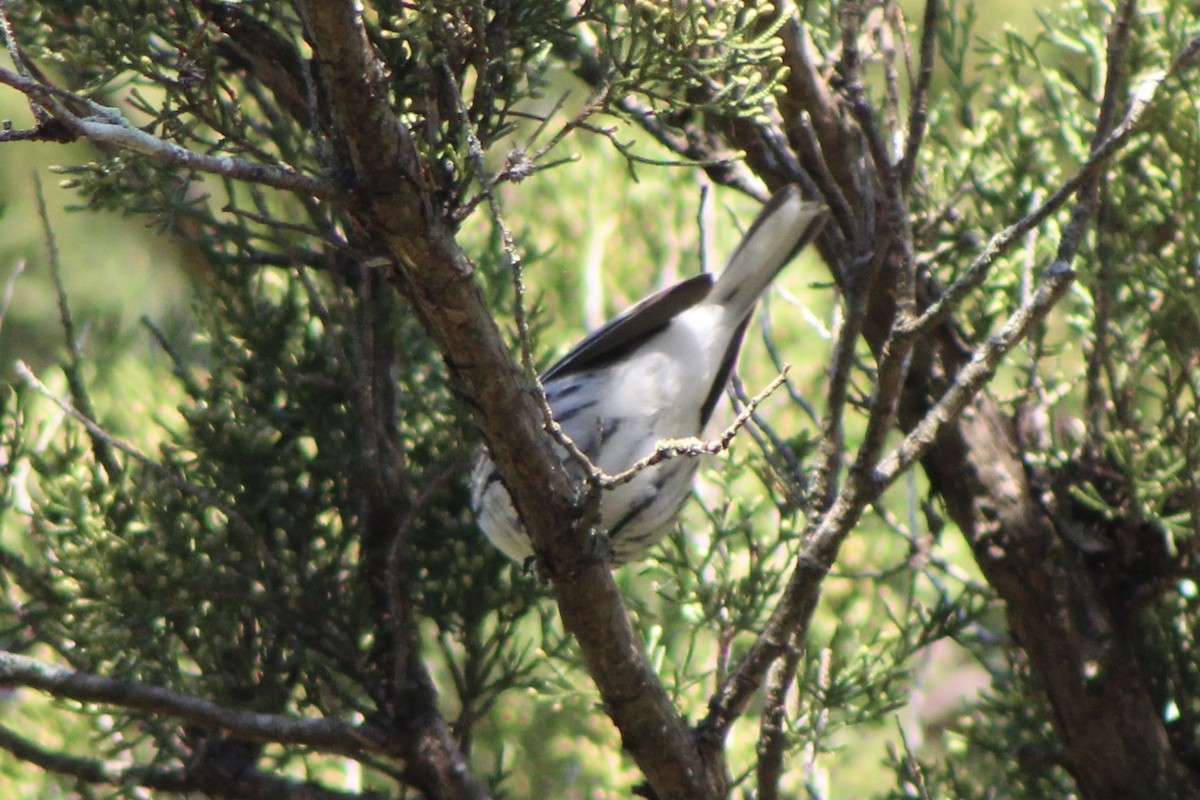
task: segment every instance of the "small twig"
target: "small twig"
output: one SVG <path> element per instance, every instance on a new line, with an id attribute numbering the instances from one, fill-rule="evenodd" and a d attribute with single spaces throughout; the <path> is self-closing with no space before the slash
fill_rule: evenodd
<path id="1" fill-rule="evenodd" d="M 51 751 L 19 736 L 8 728 L 0 727 L 0 748 L 12 754 L 22 761 L 36 765 L 44 770 L 62 775 L 67 775 L 88 783 L 100 783 L 122 786 L 140 786 L 168 791 L 183 791 L 187 785 L 186 777 L 179 771 L 147 766 L 130 766 Z"/>
<path id="2" fill-rule="evenodd" d="M 867 94 L 862 72 L 863 64 L 857 41 L 863 20 L 864 7 L 859 3 L 846 3 L 841 6 L 839 21 L 842 32 L 842 65 L 849 110 L 857 122 L 880 181 L 885 187 L 893 181 L 893 167 L 886 142 L 877 125 L 875 109 Z"/>
<path id="3" fill-rule="evenodd" d="M 1102 230 L 1097 230 L 1095 278 L 1092 287 L 1095 316 L 1093 327 L 1093 342 L 1087 353 L 1085 404 L 1087 423 L 1085 449 L 1096 453 L 1104 430 L 1104 403 L 1099 381 L 1103 366 L 1108 357 L 1108 344 L 1112 286 L 1110 282 L 1115 268 L 1104 242 Z M 1105 83 L 1095 130 L 1091 142 L 1091 152 L 1095 153 L 1114 128 L 1119 93 L 1125 88 L 1124 56 L 1128 45 L 1135 8 L 1132 0 L 1124 0 L 1115 14 L 1108 34 Z M 1084 230 L 1094 214 L 1101 213 L 1098 173 L 1080 189 L 1081 199 L 1064 230 L 1058 254 L 1059 259 L 1071 260 L 1081 241 Z"/>
<path id="4" fill-rule="evenodd" d="M 483 145 L 475 132 L 463 103 L 459 86 L 447 59 L 443 56 L 439 63 L 454 95 L 458 100 L 457 106 L 458 120 L 468 141 L 468 152 L 476 172 L 476 178 L 481 186 L 481 194 L 487 200 L 494 224 L 500 234 L 505 255 L 509 262 L 514 292 L 514 316 L 518 331 L 522 366 L 528 376 L 537 376 L 532 351 L 532 341 L 525 309 L 525 289 L 523 281 L 523 260 L 511 232 L 506 223 L 494 190 L 496 179 L 487 175 Z"/>
<path id="5" fill-rule="evenodd" d="M 813 499 L 811 513 L 822 513 L 830 507 L 838 491 L 845 459 L 844 436 L 844 422 L 846 406 L 849 400 L 851 376 L 855 363 L 855 348 L 865 320 L 871 285 L 877 267 L 867 263 L 863 268 L 852 268 L 843 294 L 845 307 L 836 327 L 828 388 L 826 394 L 826 409 L 821 421 L 821 434 L 813 467 L 814 478 L 810 495 Z"/>
<path id="6" fill-rule="evenodd" d="M 628 469 L 614 475 L 600 472 L 599 484 L 602 489 L 610 489 L 630 482 L 641 472 L 664 461 L 678 457 L 696 457 L 702 455 L 716 455 L 726 450 L 742 427 L 748 422 L 760 404 L 783 384 L 791 365 L 784 365 L 782 370 L 763 391 L 751 399 L 729 427 L 716 439 L 705 441 L 695 437 L 659 441 L 654 452 L 638 461 Z"/>
<path id="7" fill-rule="evenodd" d="M 926 782 L 924 770 L 921 764 L 908 741 L 903 725 L 897 717 L 896 723 L 897 729 L 904 751 L 904 760 L 905 772 L 908 776 L 908 782 L 914 786 L 918 794 L 919 800 L 934 800 L 934 796 Z"/>
<path id="8" fill-rule="evenodd" d="M 525 309 L 525 288 L 523 280 L 523 259 L 507 224 L 494 189 L 497 180 L 488 177 L 485 165 L 483 148 L 470 123 L 452 72 L 443 57 L 441 65 L 456 97 L 460 98 L 458 106 L 459 120 L 467 138 L 469 151 L 494 223 L 497 227 L 511 271 L 514 294 L 514 320 L 517 327 L 522 366 L 525 372 L 534 382 L 534 397 L 542 416 L 544 430 L 567 452 L 568 456 L 582 468 L 589 490 L 584 502 L 585 509 L 598 499 L 598 488 L 601 472 L 557 422 L 535 367 L 531 334 Z"/>
<path id="9" fill-rule="evenodd" d="M 842 189 L 842 185 L 833 173 L 813 124 L 810 112 L 803 109 L 795 118 L 789 129 L 795 131 L 800 139 L 795 146 L 808 154 L 806 163 L 815 171 L 814 180 L 819 188 L 822 200 L 828 205 L 837 224 L 836 229 L 860 246 L 855 248 L 855 252 L 860 252 L 866 247 L 864 230 L 859 216 L 852 207 Z"/>
<path id="10" fill-rule="evenodd" d="M 898 164 L 902 156 L 896 151 L 900 143 L 899 119 L 901 115 L 900 84 L 896 63 L 898 59 L 895 38 L 903 36 L 904 25 L 903 14 L 894 2 L 885 2 L 880 17 L 873 27 L 872 34 L 875 41 L 875 47 L 884 75 L 884 96 L 880 111 L 886 139 L 890 146 L 888 158 L 890 163 Z M 898 172 L 891 173 L 898 176 Z"/>
<path id="11" fill-rule="evenodd" d="M 34 186 L 37 212 L 42 225 L 52 279 L 55 289 L 61 324 L 66 342 L 68 357 L 64 369 L 73 403 L 83 416 L 95 419 L 97 415 L 81 373 L 82 359 L 80 348 L 80 338 L 77 334 L 62 274 L 62 265 L 56 237 L 50 220 L 40 176 L 36 171 L 31 173 Z M 109 445 L 101 438 L 91 436 L 92 451 L 111 481 L 115 480 L 121 471 L 120 465 L 113 456 Z"/>
<path id="12" fill-rule="evenodd" d="M 770 424 L 756 413 L 751 418 L 752 424 L 747 425 L 745 429 L 748 435 L 754 440 L 770 469 L 779 479 L 787 501 L 795 508 L 805 509 L 807 504 L 806 492 L 807 486 L 804 470 L 792 447 L 783 440 Z M 735 373 L 727 393 L 736 408 L 744 408 L 749 399 L 744 386 Z"/>
<path id="13" fill-rule="evenodd" d="M 770 296 L 764 298 L 762 311 L 759 323 L 761 340 L 776 369 L 782 370 L 784 363 L 782 356 L 772 334 L 770 321 L 772 305 Z M 819 421 L 815 409 L 809 401 L 798 392 L 791 380 L 786 380 L 785 384 L 789 397 L 804 413 L 814 424 Z M 789 301 L 795 299 L 788 296 Z"/>
<path id="14" fill-rule="evenodd" d="M 9 55 L 20 76 L 29 80 L 35 80 L 30 73 L 29 66 L 20 47 L 4 1 L 0 0 L 0 32 L 3 36 Z M 41 106 L 30 99 L 29 104 L 30 109 L 40 129 L 48 121 L 49 115 Z"/>
<path id="15" fill-rule="evenodd" d="M 344 248 L 349 245 L 346 241 L 336 238 L 314 227 L 300 223 L 289 222 L 269 213 L 260 213 L 237 207 L 232 202 L 224 206 L 220 211 L 243 218 L 276 230 L 282 230 L 299 234 L 304 237 L 315 239 L 336 248 Z M 278 244 L 283 242 L 272 242 Z"/>
<path id="16" fill-rule="evenodd" d="M 186 362 L 183 356 L 177 349 L 163 330 L 146 314 L 139 319 L 143 326 L 147 329 L 154 340 L 171 361 L 173 374 L 180 380 L 188 394 L 193 397 L 199 397 L 203 390 L 200 384 L 192 374 L 188 371 Z"/>
<path id="17" fill-rule="evenodd" d="M 681 155 L 692 164 L 704 167 L 708 175 L 719 184 L 731 187 L 749 196 L 763 201 L 759 182 L 739 157 L 732 153 L 727 156 L 717 152 L 711 141 L 704 138 L 703 132 L 697 127 L 683 132 L 663 122 L 654 107 L 641 103 L 631 93 L 614 98 L 611 103 L 625 118 L 633 121 L 667 150 Z M 584 37 L 575 37 L 568 58 L 576 64 L 575 75 L 590 86 L 601 86 L 611 82 L 608 70 L 596 47 L 587 45 Z"/>
<path id="18" fill-rule="evenodd" d="M 576 116 L 566 123 L 543 145 L 532 154 L 530 160 L 534 162 L 539 160 L 552 150 L 572 132 L 577 128 L 585 125 L 587 119 L 593 115 L 603 106 L 607 103 L 612 86 L 612 82 L 604 82 L 594 88 L 591 95 Z M 605 132 L 595 126 L 588 126 L 594 132 Z"/>

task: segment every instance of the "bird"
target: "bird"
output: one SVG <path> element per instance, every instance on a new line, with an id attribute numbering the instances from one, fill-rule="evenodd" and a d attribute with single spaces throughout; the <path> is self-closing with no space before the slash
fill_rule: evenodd
<path id="1" fill-rule="evenodd" d="M 640 460 L 656 452 L 660 442 L 701 435 L 735 367 L 744 334 L 758 300 L 782 268 L 818 234 L 829 213 L 823 203 L 805 200 L 799 188 L 790 184 L 776 191 L 763 207 L 718 276 L 704 272 L 648 296 L 591 333 L 540 376 L 548 404 L 558 424 L 595 466 L 610 476 L 628 470 Z M 607 538 L 606 556 L 614 567 L 638 559 L 665 536 L 690 492 L 699 458 L 680 456 L 646 467 L 626 483 L 602 489 L 599 501 L 599 532 Z M 533 546 L 519 519 L 502 478 L 485 448 L 480 449 L 471 476 L 471 502 L 478 526 L 497 549 L 528 568 L 534 556 Z M 582 480 L 584 470 L 559 446 L 560 455 L 572 479 Z"/>

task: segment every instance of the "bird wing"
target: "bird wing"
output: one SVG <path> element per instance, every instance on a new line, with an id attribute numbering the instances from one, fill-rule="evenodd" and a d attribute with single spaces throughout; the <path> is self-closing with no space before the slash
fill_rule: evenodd
<path id="1" fill-rule="evenodd" d="M 651 335 L 665 327 L 676 316 L 703 301 L 710 291 L 714 280 L 710 273 L 703 273 L 648 296 L 591 333 L 542 375 L 542 380 L 546 381 L 574 372 L 596 368 L 620 359 Z"/>

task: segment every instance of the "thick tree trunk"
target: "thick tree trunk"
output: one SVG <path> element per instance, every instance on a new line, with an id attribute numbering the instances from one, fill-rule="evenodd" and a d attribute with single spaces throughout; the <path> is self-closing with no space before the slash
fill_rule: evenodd
<path id="1" fill-rule="evenodd" d="M 971 546 L 976 559 L 987 580 L 1005 602 L 1007 620 L 1053 710 L 1055 728 L 1062 741 L 1064 762 L 1087 800 L 1125 800 L 1200 797 L 1200 782 L 1171 749 L 1162 714 L 1150 697 L 1148 680 L 1131 640 L 1132 621 L 1117 615 L 1137 613 L 1111 604 L 1106 587 L 1099 586 L 1085 563 L 1085 554 L 1061 536 L 1038 496 L 1044 489 L 1031 484 L 1022 460 L 1016 433 L 994 401 L 985 396 L 977 400 L 935 446 L 923 463 L 928 477 Z"/>

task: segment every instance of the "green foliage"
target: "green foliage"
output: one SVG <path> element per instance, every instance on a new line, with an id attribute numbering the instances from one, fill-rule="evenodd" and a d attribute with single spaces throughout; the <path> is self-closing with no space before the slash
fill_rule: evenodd
<path id="1" fill-rule="evenodd" d="M 158 411 L 159 423 L 139 430 L 139 438 L 160 441 L 154 458 L 117 453 L 115 473 L 95 453 L 113 444 L 69 427 L 33 446 L 22 413 L 24 395 L 7 394 L 5 466 L 9 473 L 31 466 L 29 475 L 5 484 L 9 506 L 16 492 L 31 492 L 32 507 L 9 521 L 24 529 L 26 558 L 5 550 L 4 572 L 10 596 L 3 631 L 26 647 L 45 644 L 80 669 L 151 682 L 257 711 L 308 710 L 337 715 L 370 712 L 371 633 L 362 579 L 358 490 L 368 430 L 352 389 L 362 377 L 361 321 L 350 290 L 292 272 L 224 269 L 198 309 L 199 339 L 172 348 L 179 412 Z M 530 676 L 532 657 L 527 640 L 513 631 L 530 610 L 531 584 L 510 582 L 508 562 L 480 543 L 457 477 L 470 452 L 470 440 L 433 355 L 411 320 L 377 328 L 407 351 L 393 374 L 399 385 L 397 415 L 404 420 L 401 456 L 413 488 L 410 542 L 423 570 L 415 601 L 444 644 L 443 660 L 469 725 L 492 706 L 499 692 Z M 115 745 L 108 721 L 95 730 L 107 750 L 147 745 L 169 762 L 178 736 L 196 736 L 149 715 L 118 715 L 124 735 Z"/>
<path id="2" fill-rule="evenodd" d="M 315 201 L 281 200 L 255 189 L 104 152 L 66 170 L 83 208 L 132 214 L 186 243 L 170 257 L 191 264 L 197 298 L 187 324 L 138 334 L 166 351 L 144 359 L 124 335 L 102 334 L 62 367 L 83 377 L 82 389 L 50 376 L 51 392 L 94 407 L 108 436 L 86 431 L 30 389 L 0 391 L 0 645 L 52 655 L 79 668 L 174 688 L 244 709 L 368 719 L 379 703 L 380 597 L 368 579 L 383 558 L 411 579 L 408 594 L 443 705 L 476 769 L 510 797 L 618 795 L 638 781 L 540 587 L 484 544 L 469 514 L 465 475 L 477 439 L 440 359 L 405 302 L 392 296 L 349 221 Z M 568 82 L 561 70 L 598 71 L 609 97 L 635 94 L 670 124 L 676 111 L 754 119 L 781 78 L 777 18 L 744 4 L 562 3 L 424 3 L 368 17 L 369 37 L 392 68 L 385 81 L 397 114 L 417 132 L 441 202 L 454 209 L 486 294 L 502 320 L 511 318 L 511 277 L 498 232 L 479 213 L 480 168 L 562 131 L 581 161 L 532 174 L 501 197 L 518 239 L 532 296 L 535 352 L 543 364 L 587 328 L 660 284 L 695 271 L 703 258 L 695 177 L 644 169 L 640 185 L 620 176 L 626 161 L 608 147 L 627 135 L 599 136 L 543 95 Z M 1000 383 L 1016 419 L 1032 406 L 1054 418 L 1051 441 L 1030 443 L 1028 466 L 1056 504 L 1090 510 L 1088 530 L 1063 532 L 1101 548 L 1088 565 L 1130 617 L 1172 735 L 1196 750 L 1200 670 L 1195 664 L 1197 483 L 1200 467 L 1200 222 L 1195 202 L 1200 147 L 1195 93 L 1173 85 L 1153 129 L 1122 156 L 1127 179 L 1102 184 L 1100 224 L 1064 318 L 1044 328 Z M 1049 715 L 1018 650 L 1005 643 L 995 601 L 914 481 L 887 494 L 846 547 L 799 658 L 786 731 L 793 789 L 822 796 L 822 773 L 864 795 L 895 779 L 889 797 L 1065 797 L 1073 788 L 1056 755 Z M 799 400 L 822 397 L 826 353 L 802 315 L 825 319 L 830 294 L 793 275 L 769 329 L 786 360 L 799 360 L 790 398 L 774 398 L 731 452 L 711 461 L 678 530 L 651 561 L 617 576 L 669 692 L 690 719 L 702 718 L 709 695 L 773 612 L 807 522 L 801 475 L 815 426 Z M 937 43 L 941 62 L 912 198 L 921 261 L 945 285 L 959 277 L 986 237 L 1028 211 L 1086 158 L 1101 92 L 1102 16 L 1094 4 L 1074 3 L 1033 39 L 1012 29 L 983 37 L 969 5 L 944 16 Z M 105 102 L 130 101 L 148 131 L 195 150 L 279 160 L 305 171 L 333 170 L 307 84 L 220 70 L 218 34 L 190 3 L 19 4 L 12 14 L 27 52 Z M 954 641 L 990 682 L 920 741 L 892 734 L 932 645 Z M 94 751 L 169 766 L 207 733 L 152 716 L 83 708 Z M 961 317 L 965 341 L 981 341 L 1029 290 L 1031 275 L 1051 262 L 1061 217 L 999 262 Z M 1140 18 L 1138 44 L 1125 58 L 1131 88 L 1179 48 L 1185 4 L 1167 3 Z M 396 549 L 371 541 L 362 498 L 380 490 L 384 468 L 398 470 Z M 239 24 L 289 44 L 300 22 L 276 4 L 234 4 Z M 739 792 L 749 792 L 756 718 L 736 726 L 730 756 Z M 558 60 L 585 22 L 603 33 L 596 62 Z M 837 50 L 835 15 L 811 2 L 804 10 L 819 50 Z M 266 756 L 293 774 L 337 768 L 336 760 L 274 749 Z M 723 206 L 713 227 L 714 255 L 729 251 L 733 228 Z M 747 385 L 770 378 L 764 350 L 750 346 Z M 481 38 L 486 60 L 462 44 L 466 33 Z M 307 128 L 287 123 L 285 111 L 313 115 Z M 854 372 L 859 395 L 872 379 L 866 367 Z M 633 152 L 659 155 L 629 133 Z M 1098 421 L 1089 440 L 1075 420 Z M 531 133 L 529 117 L 550 119 Z"/>
<path id="3" fill-rule="evenodd" d="M 1140 632 L 1147 672 L 1159 688 L 1155 701 L 1182 740 L 1193 742 L 1195 709 L 1190 699 L 1190 643 L 1177 632 L 1195 629 L 1194 603 L 1197 476 L 1200 463 L 1194 411 L 1200 402 L 1195 367 L 1200 356 L 1197 208 L 1179 199 L 1193 196 L 1197 160 L 1196 105 L 1190 86 L 1170 84 L 1147 129 L 1114 167 L 1122 179 L 1101 181 L 1097 233 L 1086 249 L 1080 286 L 1066 302 L 1064 322 L 1044 328 L 1004 376 L 1014 389 L 1007 399 L 1019 420 L 1033 408 L 1051 418 L 1049 441 L 1029 440 L 1028 458 L 1034 475 L 1052 482 L 1060 513 L 1092 521 L 1087 529 L 1066 528 L 1062 535 L 1093 553 L 1089 566 L 1119 615 Z M 1049 188 L 1079 167 L 1093 144 L 1081 134 L 1100 110 L 1106 45 L 1102 25 L 1112 11 L 1091 3 L 1067 3 L 1062 10 L 1042 16 L 1042 34 L 1031 40 L 1009 29 L 999 38 L 977 37 L 950 16 L 940 42 L 947 64 L 963 64 L 971 51 L 1010 80 L 985 85 L 953 75 L 931 109 L 932 148 L 925 150 L 930 231 L 938 234 L 922 248 L 939 252 L 935 265 L 950 282 L 978 244 L 971 231 L 997 230 L 1040 202 Z M 1012 652 L 1010 665 L 977 710 L 952 727 L 949 758 L 933 763 L 897 749 L 892 756 L 900 783 L 895 797 L 1063 797 L 1071 791 L 1050 731 L 1050 712 L 1020 677 L 1019 653 Z M 1138 37 L 1119 65 L 1126 73 L 1117 113 L 1182 49 L 1191 13 L 1183 3 L 1167 3 L 1137 16 Z M 993 271 L 982 301 L 964 316 L 985 336 L 1001 312 L 1029 291 L 1029 276 L 1054 258 L 1054 227 L 1012 253 L 1003 268 Z M 962 129 L 945 123 L 956 118 L 968 122 Z"/>
<path id="4" fill-rule="evenodd" d="M 701 4 L 667 5 L 650 2 L 614 2 L 593 4 L 589 21 L 598 23 L 606 38 L 600 43 L 605 62 L 599 68 L 613 75 L 613 94 L 632 92 L 644 96 L 659 113 L 683 110 L 707 110 L 730 116 L 754 115 L 770 100 L 775 83 L 781 78 L 781 47 L 777 35 L 787 17 L 769 5 Z"/>

